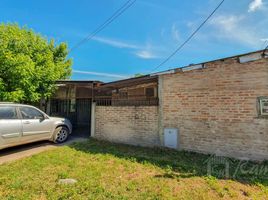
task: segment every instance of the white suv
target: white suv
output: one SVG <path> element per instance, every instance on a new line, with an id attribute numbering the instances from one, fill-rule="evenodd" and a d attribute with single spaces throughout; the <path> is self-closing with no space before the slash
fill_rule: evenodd
<path id="1" fill-rule="evenodd" d="M 19 104 L 10 103 L 6 103 L 0 102 L 0 149 L 23 144 L 44 140 L 48 140 L 52 141 L 56 143 L 61 143 L 67 140 L 68 136 L 72 131 L 72 125 L 68 119 L 52 117 L 50 117 L 46 114 L 40 110 L 32 106 Z"/>

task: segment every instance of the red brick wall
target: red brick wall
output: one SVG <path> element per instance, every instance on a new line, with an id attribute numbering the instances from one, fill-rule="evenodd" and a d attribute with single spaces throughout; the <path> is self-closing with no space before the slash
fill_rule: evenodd
<path id="1" fill-rule="evenodd" d="M 262 119 L 258 118 L 257 107 L 257 97 L 262 96 L 268 96 L 268 59 L 264 59 L 252 62 L 241 64 L 235 59 L 228 59 L 224 61 L 218 61 L 206 64 L 206 68 L 197 70 L 166 75 L 161 76 L 163 81 L 162 90 L 162 102 L 163 128 L 171 127 L 175 127 L 179 129 L 180 135 L 179 139 L 180 143 L 180 149 L 209 153 L 217 153 L 223 155 L 240 158 L 261 159 L 268 159 L 268 119 Z"/>

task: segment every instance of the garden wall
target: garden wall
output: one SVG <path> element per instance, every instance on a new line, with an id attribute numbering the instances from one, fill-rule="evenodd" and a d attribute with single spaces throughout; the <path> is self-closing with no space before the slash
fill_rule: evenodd
<path id="1" fill-rule="evenodd" d="M 136 145 L 145 146 L 158 146 L 160 142 L 159 143 L 158 120 L 158 106 L 95 106 L 95 130 L 94 137 L 114 142 Z"/>

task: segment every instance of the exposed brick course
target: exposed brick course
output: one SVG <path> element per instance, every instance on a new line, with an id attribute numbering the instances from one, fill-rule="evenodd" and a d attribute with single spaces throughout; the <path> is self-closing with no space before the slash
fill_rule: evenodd
<path id="1" fill-rule="evenodd" d="M 236 58 L 231 58 L 225 60 L 212 62 L 205 64 L 205 68 L 184 72 L 177 72 L 173 74 L 168 74 L 160 75 L 161 81 L 159 88 L 160 107 L 156 106 L 142 106 L 138 107 L 132 106 L 125 107 L 113 106 L 96 106 L 96 122 L 95 137 L 102 139 L 106 139 L 111 141 L 144 146 L 159 146 L 163 140 L 162 136 L 164 128 L 179 128 L 179 149 L 207 153 L 216 153 L 220 155 L 246 159 L 259 160 L 268 159 L 268 118 L 259 118 L 257 106 L 257 98 L 263 96 L 268 96 L 268 58 L 256 61 L 240 64 Z"/>
<path id="2" fill-rule="evenodd" d="M 115 106 L 96 106 L 96 110 L 95 115 L 96 122 L 95 129 L 96 127 L 95 136 L 96 138 L 108 140 L 114 142 L 138 145 L 143 146 L 155 146 L 159 145 L 158 124 L 158 106 L 121 106 L 123 107 Z"/>
<path id="3" fill-rule="evenodd" d="M 268 119 L 259 119 L 257 109 L 257 97 L 262 96 L 268 96 L 268 59 L 263 59 L 258 61 L 241 64 L 237 62 L 237 59 L 229 59 L 225 61 L 218 61 L 206 64 L 206 68 L 187 72 L 180 72 L 175 74 L 163 75 L 162 97 L 163 115 L 163 127 L 174 127 L 180 129 L 180 149 L 209 153 L 216 153 L 232 157 L 256 159 L 268 159 Z"/>

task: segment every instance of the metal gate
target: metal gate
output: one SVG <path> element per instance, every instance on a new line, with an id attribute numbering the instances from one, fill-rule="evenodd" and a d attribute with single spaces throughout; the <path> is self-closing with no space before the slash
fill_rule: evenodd
<path id="1" fill-rule="evenodd" d="M 50 102 L 50 114 L 51 116 L 64 117 L 68 119 L 72 122 L 73 128 L 73 135 L 76 136 L 88 137 L 90 136 L 91 114 L 91 106 L 92 100 L 90 99 L 51 99 Z"/>

